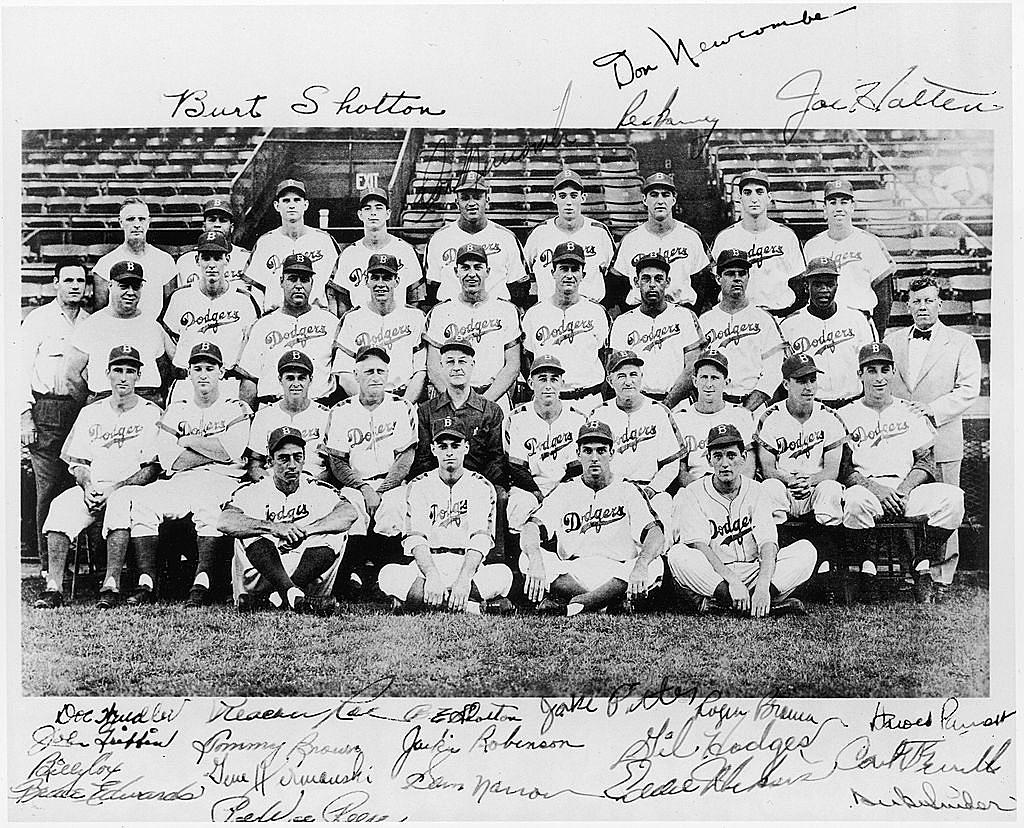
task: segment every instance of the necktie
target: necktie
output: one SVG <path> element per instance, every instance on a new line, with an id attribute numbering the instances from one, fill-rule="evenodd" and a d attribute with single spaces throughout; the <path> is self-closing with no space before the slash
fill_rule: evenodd
<path id="1" fill-rule="evenodd" d="M 915 327 L 912 331 L 912 338 L 919 339 L 930 340 L 932 332 L 930 330 L 926 331 L 921 330 Z"/>

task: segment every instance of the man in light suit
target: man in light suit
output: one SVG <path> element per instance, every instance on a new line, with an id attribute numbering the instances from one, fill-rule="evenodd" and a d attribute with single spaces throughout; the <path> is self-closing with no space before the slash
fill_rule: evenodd
<path id="1" fill-rule="evenodd" d="M 971 336 L 946 326 L 939 319 L 941 303 L 937 284 L 928 277 L 912 281 L 909 291 L 909 308 L 914 320 L 913 327 L 888 331 L 884 340 L 892 350 L 895 363 L 892 390 L 894 395 L 917 403 L 933 421 L 937 430 L 935 441 L 935 459 L 942 482 L 959 486 L 963 446 L 962 414 L 978 399 L 980 391 L 981 363 L 977 344 Z M 939 563 L 933 562 L 932 572 L 937 599 L 953 579 L 959 557 L 957 536 L 955 532 L 947 545 L 946 559 Z"/>

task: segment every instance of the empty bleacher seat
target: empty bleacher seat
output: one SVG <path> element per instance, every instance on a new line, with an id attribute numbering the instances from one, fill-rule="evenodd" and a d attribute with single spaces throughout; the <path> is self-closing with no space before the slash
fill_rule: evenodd
<path id="1" fill-rule="evenodd" d="M 929 236 L 909 239 L 909 245 L 911 250 L 918 255 L 943 255 L 954 254 L 959 252 L 958 240 L 949 237 L 939 236 Z"/>
<path id="2" fill-rule="evenodd" d="M 42 177 L 44 173 L 44 165 L 37 163 L 22 164 L 22 169 L 21 171 L 23 179 L 33 179 Z"/>
<path id="3" fill-rule="evenodd" d="M 129 153 L 120 151 L 108 151 L 99 152 L 96 157 L 96 162 L 102 164 L 123 165 L 131 162 L 131 156 Z"/>
<path id="4" fill-rule="evenodd" d="M 209 164 L 198 164 L 193 166 L 191 170 L 191 176 L 199 178 L 224 178 L 226 174 L 226 167 L 222 164 L 207 163 Z"/>
<path id="5" fill-rule="evenodd" d="M 161 165 L 154 168 L 153 173 L 156 177 L 163 178 L 185 178 L 187 174 L 187 168 L 180 164 L 168 163 L 170 164 Z"/>
<path id="6" fill-rule="evenodd" d="M 143 179 L 152 177 L 153 173 L 153 167 L 145 164 L 125 164 L 118 167 L 116 171 L 117 177 L 123 179 Z"/>
<path id="7" fill-rule="evenodd" d="M 47 199 L 46 209 L 48 214 L 61 214 L 63 215 L 80 213 L 83 209 L 83 205 L 87 204 L 89 200 L 74 196 L 59 196 Z"/>
<path id="8" fill-rule="evenodd" d="M 117 196 L 98 196 L 85 200 L 84 209 L 85 213 L 100 215 L 118 215 L 123 200 Z"/>
<path id="9" fill-rule="evenodd" d="M 40 181 L 26 181 L 22 189 L 26 195 L 47 197 L 63 195 L 63 191 L 61 186 L 58 182 L 50 180 L 44 180 Z"/>
<path id="10" fill-rule="evenodd" d="M 40 257 L 44 262 L 55 262 L 63 259 L 74 258 L 85 258 L 87 249 L 85 246 L 77 244 L 42 244 L 39 249 Z"/>
<path id="11" fill-rule="evenodd" d="M 114 165 L 108 164 L 91 164 L 80 167 L 80 176 L 84 178 L 103 179 L 115 178 L 117 169 Z"/>
<path id="12" fill-rule="evenodd" d="M 202 159 L 205 164 L 226 164 L 236 161 L 238 156 L 236 152 L 224 150 L 213 150 L 202 153 Z"/>
<path id="13" fill-rule="evenodd" d="M 43 175 L 47 178 L 61 179 L 62 178 L 78 178 L 81 166 L 60 163 L 46 165 L 43 171 Z"/>
<path id="14" fill-rule="evenodd" d="M 196 198 L 188 195 L 174 195 L 166 198 L 163 203 L 163 212 L 169 214 L 199 214 L 201 211 L 201 204 Z"/>
<path id="15" fill-rule="evenodd" d="M 38 215 L 43 213 L 47 198 L 40 196 L 23 196 L 21 203 L 22 211 L 23 215 Z"/>

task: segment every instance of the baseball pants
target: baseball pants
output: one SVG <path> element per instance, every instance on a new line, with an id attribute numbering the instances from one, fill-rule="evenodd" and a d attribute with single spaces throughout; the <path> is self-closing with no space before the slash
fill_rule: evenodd
<path id="1" fill-rule="evenodd" d="M 62 534 L 73 540 L 84 530 L 98 521 L 103 520 L 102 535 L 105 539 L 111 530 L 130 529 L 131 507 L 134 492 L 141 491 L 143 487 L 135 486 L 127 486 L 120 488 L 111 494 L 102 513 L 90 512 L 85 504 L 84 491 L 77 485 L 65 491 L 53 500 L 43 528 L 44 534 L 51 532 Z"/>
<path id="2" fill-rule="evenodd" d="M 403 530 L 406 511 L 406 485 L 403 484 L 385 492 L 381 497 L 380 503 L 376 512 L 373 517 L 373 531 L 379 535 L 391 537 L 399 535 Z"/>
<path id="3" fill-rule="evenodd" d="M 788 487 L 777 478 L 770 478 L 762 482 L 762 489 L 768 496 L 776 523 L 780 524 L 785 522 L 788 516 L 799 517 L 813 512 L 816 522 L 826 526 L 839 526 L 843 519 L 843 487 L 838 481 L 825 480 L 818 483 L 808 498 L 798 499 L 794 498 Z"/>
<path id="4" fill-rule="evenodd" d="M 604 400 L 602 396 L 598 391 L 575 399 L 565 401 L 574 409 L 588 418 L 597 407 L 603 404 Z"/>
<path id="5" fill-rule="evenodd" d="M 382 568 L 378 576 L 378 585 L 382 592 L 403 601 L 407 600 L 409 592 L 414 582 L 424 576 L 417 563 L 413 561 L 407 564 L 389 564 Z M 481 564 L 472 580 L 483 601 L 507 596 L 512 584 L 512 573 L 509 567 L 504 564 Z M 450 588 L 457 580 L 465 559 L 463 554 L 445 553 L 432 553 L 433 560 L 439 571 L 446 589 Z"/>
<path id="6" fill-rule="evenodd" d="M 233 595 L 235 599 L 241 594 L 262 594 L 271 591 L 271 585 L 248 559 L 245 549 L 258 540 L 267 540 L 278 549 L 285 572 L 291 577 L 298 566 L 306 549 L 327 547 L 335 553 L 335 562 L 314 582 L 303 590 L 308 597 L 325 597 L 331 594 L 348 537 L 345 533 L 308 535 L 299 545 L 293 548 L 283 549 L 281 539 L 268 535 L 235 540 L 232 566 L 232 577 Z"/>
<path id="7" fill-rule="evenodd" d="M 723 579 L 715 570 L 702 551 L 684 544 L 677 544 L 670 549 L 668 555 L 669 568 L 674 579 L 699 595 L 711 597 Z M 800 540 L 778 551 L 772 583 L 779 592 L 779 599 L 785 599 L 799 586 L 811 577 L 818 554 L 809 540 Z M 729 570 L 737 575 L 749 589 L 753 587 L 760 570 L 760 561 L 727 563 Z"/>
<path id="8" fill-rule="evenodd" d="M 566 560 L 543 548 L 541 554 L 547 589 L 560 575 L 567 575 L 573 578 L 588 592 L 598 588 L 613 579 L 618 579 L 628 584 L 631 573 L 636 563 L 636 558 L 625 561 L 620 561 L 597 554 Z M 664 573 L 664 560 L 660 556 L 649 562 L 646 588 L 650 590 L 661 583 Z M 519 566 L 524 575 L 529 576 L 529 558 L 525 552 L 520 555 Z"/>
<path id="9" fill-rule="evenodd" d="M 957 487 L 942 483 L 927 483 L 919 486 L 912 490 L 905 501 L 905 513 L 907 517 L 927 516 L 928 525 L 940 528 L 955 530 L 960 526 L 964 513 L 964 493 Z M 878 498 L 865 487 L 857 485 L 845 489 L 845 507 L 842 524 L 849 529 L 869 529 L 874 527 L 876 519 L 883 516 L 884 512 Z"/>
<path id="10" fill-rule="evenodd" d="M 529 517 L 540 505 L 533 494 L 517 487 L 512 487 L 509 491 L 506 513 L 509 531 L 515 533 L 519 533 Z"/>
<path id="11" fill-rule="evenodd" d="M 60 453 L 80 410 L 79 404 L 69 397 L 35 394 L 32 406 L 32 418 L 35 425 L 37 438 L 36 443 L 29 447 L 30 460 L 34 478 L 36 497 L 36 543 L 43 570 L 47 568 L 46 548 L 43 528 L 53 500 L 59 494 L 75 484 L 66 464 L 60 458 Z"/>
<path id="12" fill-rule="evenodd" d="M 944 584 L 951 584 L 957 568 L 959 559 L 959 542 L 958 531 L 954 530 L 946 545 L 945 552 L 945 558 L 940 562 L 932 564 L 932 577 L 936 582 Z M 936 462 L 941 482 L 959 488 L 960 484 L 961 460 Z"/>
<path id="13" fill-rule="evenodd" d="M 217 523 L 223 506 L 242 481 L 215 472 L 198 469 L 181 472 L 166 480 L 159 480 L 149 485 L 137 488 L 138 494 L 133 498 L 131 518 L 131 537 L 156 536 L 163 520 L 184 518 L 191 513 L 198 537 L 221 538 Z"/>

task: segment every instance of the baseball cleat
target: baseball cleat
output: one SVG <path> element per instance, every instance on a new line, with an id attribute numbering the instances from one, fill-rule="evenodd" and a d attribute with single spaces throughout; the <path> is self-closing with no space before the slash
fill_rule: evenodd
<path id="1" fill-rule="evenodd" d="M 933 581 L 930 572 L 915 572 L 913 579 L 913 590 L 915 602 L 921 604 L 926 604 L 933 603 Z"/>
<path id="2" fill-rule="evenodd" d="M 933 581 L 932 592 L 932 602 L 937 604 L 946 603 L 950 600 L 949 589 L 949 585 Z"/>
<path id="3" fill-rule="evenodd" d="M 308 608 L 308 612 L 314 615 L 325 617 L 331 617 L 340 614 L 340 603 L 332 596 L 316 597 L 307 599 Z"/>
<path id="4" fill-rule="evenodd" d="M 546 596 L 536 606 L 535 610 L 537 614 L 549 616 L 567 616 L 567 606 Z"/>
<path id="5" fill-rule="evenodd" d="M 126 601 L 126 605 L 133 606 L 149 605 L 155 603 L 155 597 L 153 589 L 148 587 L 139 587 Z"/>
<path id="6" fill-rule="evenodd" d="M 770 614 L 774 616 L 789 615 L 799 615 L 803 616 L 807 615 L 807 611 L 802 601 L 791 597 L 771 603 Z"/>
<path id="7" fill-rule="evenodd" d="M 121 598 L 120 593 L 110 589 L 105 589 L 100 592 L 99 599 L 96 604 L 96 608 L 105 610 L 115 608 L 120 602 Z"/>
<path id="8" fill-rule="evenodd" d="M 238 612 L 243 614 L 255 612 L 257 609 L 257 603 L 254 595 L 244 593 L 239 593 L 236 607 Z"/>
<path id="9" fill-rule="evenodd" d="M 63 604 L 63 597 L 61 592 L 53 590 L 45 590 L 40 597 L 34 604 L 34 608 L 45 609 L 51 609 L 59 607 Z"/>
<path id="10" fill-rule="evenodd" d="M 188 607 L 201 607 L 209 603 L 209 589 L 200 585 L 193 585 L 186 600 L 185 605 Z"/>
<path id="11" fill-rule="evenodd" d="M 295 613 L 302 614 L 309 612 L 310 607 L 308 599 L 305 595 L 297 595 L 294 599 L 289 608 Z"/>
<path id="12" fill-rule="evenodd" d="M 632 600 L 627 597 L 623 598 L 608 605 L 607 610 L 607 614 L 612 615 L 631 615 L 635 613 L 636 609 Z"/>
<path id="13" fill-rule="evenodd" d="M 862 604 L 877 604 L 879 601 L 879 592 L 877 580 L 877 575 L 866 574 L 862 572 L 859 576 L 859 599 Z"/>
<path id="14" fill-rule="evenodd" d="M 396 615 L 403 615 L 405 612 L 405 602 L 397 598 L 392 597 L 390 604 L 390 613 Z"/>
<path id="15" fill-rule="evenodd" d="M 506 597 L 499 597 L 485 602 L 482 607 L 484 614 L 497 615 L 510 615 L 515 614 L 516 608 L 510 600 Z"/>

